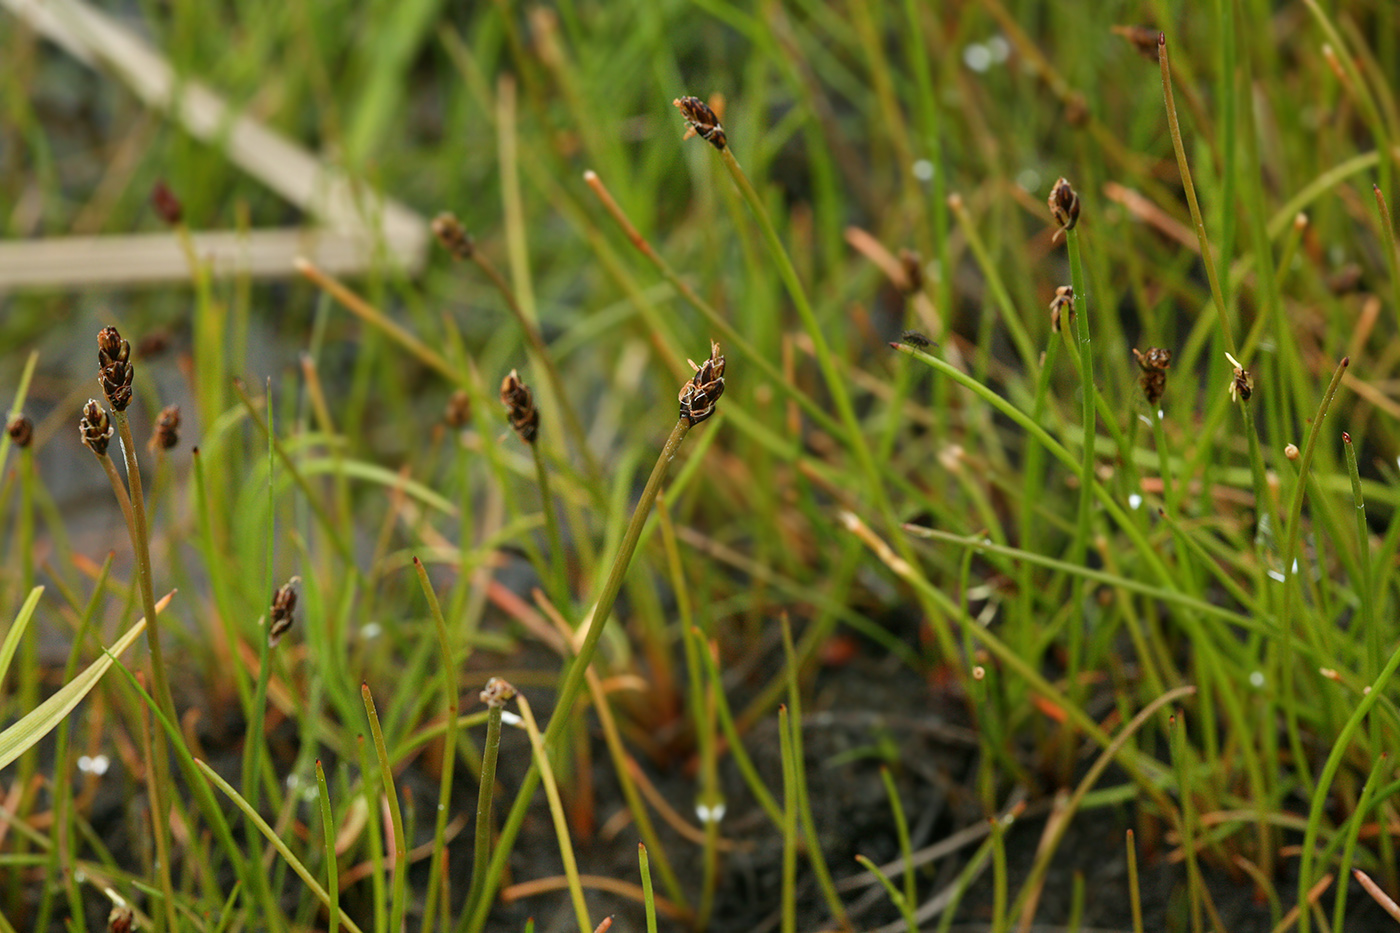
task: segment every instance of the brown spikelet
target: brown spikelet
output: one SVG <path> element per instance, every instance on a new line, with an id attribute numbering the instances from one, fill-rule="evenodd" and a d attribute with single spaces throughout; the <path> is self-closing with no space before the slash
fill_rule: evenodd
<path id="1" fill-rule="evenodd" d="M 464 389 L 456 389 L 450 397 L 444 411 L 444 420 L 451 428 L 461 428 L 467 424 L 471 416 L 471 402 L 470 397 Z"/>
<path id="2" fill-rule="evenodd" d="M 179 442 L 180 410 L 178 406 L 173 404 L 164 407 L 158 417 L 149 444 L 150 450 L 169 450 L 175 447 Z"/>
<path id="3" fill-rule="evenodd" d="M 151 194 L 151 204 L 158 217 L 166 224 L 173 227 L 179 225 L 183 219 L 183 207 L 181 202 L 163 180 L 157 180 Z"/>
<path id="4" fill-rule="evenodd" d="M 696 97 L 684 96 L 673 101 L 673 105 L 680 109 L 688 125 L 688 129 L 685 138 L 698 134 L 718 150 L 724 150 L 727 145 L 727 136 L 717 116 L 708 104 Z"/>
<path id="5" fill-rule="evenodd" d="M 529 388 L 519 377 L 517 371 L 513 369 L 503 380 L 500 392 L 501 400 L 508 410 L 508 419 L 512 427 L 524 442 L 533 443 L 538 433 L 539 415 Z"/>
<path id="6" fill-rule="evenodd" d="M 517 690 L 508 682 L 504 679 L 499 677 L 491 677 L 480 694 L 481 701 L 489 707 L 500 708 L 516 696 Z"/>
<path id="7" fill-rule="evenodd" d="M 1125 39 L 1141 56 L 1155 64 L 1158 64 L 1159 31 L 1149 27 L 1120 25 L 1114 25 L 1109 28 L 1112 33 Z"/>
<path id="8" fill-rule="evenodd" d="M 474 251 L 474 241 L 458 218 L 450 212 L 444 212 L 437 215 L 431 223 L 431 229 L 440 244 L 456 259 L 460 261 L 470 259 Z"/>
<path id="9" fill-rule="evenodd" d="M 1132 351 L 1142 372 L 1140 383 L 1149 404 L 1155 407 L 1159 402 L 1165 390 L 1166 378 L 1166 371 L 1170 363 L 1172 354 L 1169 350 L 1154 347 L 1149 349 L 1145 354 L 1140 352 L 1134 347 Z"/>
<path id="10" fill-rule="evenodd" d="M 1073 324 L 1075 310 L 1074 306 L 1075 296 L 1072 286 L 1068 285 L 1057 286 L 1055 296 L 1049 306 L 1052 332 L 1059 333 L 1062 326 L 1062 317 L 1067 313 L 1068 323 Z"/>
<path id="11" fill-rule="evenodd" d="M 125 411 L 131 401 L 133 372 L 130 360 L 130 343 L 122 338 L 116 328 L 108 326 L 102 329 L 98 335 L 99 379 L 111 407 L 116 411 Z"/>
<path id="12" fill-rule="evenodd" d="M 270 608 L 268 631 L 268 642 L 269 648 L 275 647 L 292 626 L 297 602 L 297 592 L 295 587 L 301 582 L 299 576 L 293 576 L 288 582 L 274 591 Z"/>
<path id="13" fill-rule="evenodd" d="M 1053 186 L 1047 201 L 1051 213 L 1061 230 L 1073 230 L 1077 224 L 1080 212 L 1080 204 L 1078 196 L 1070 184 L 1064 177 L 1060 177 Z"/>
<path id="14" fill-rule="evenodd" d="M 1229 393 L 1232 401 L 1247 401 L 1251 398 L 1254 386 L 1251 375 L 1233 355 L 1226 353 L 1227 358 L 1234 368 L 1229 389 Z"/>
<path id="15" fill-rule="evenodd" d="M 696 371 L 692 379 L 683 385 L 679 395 L 680 417 L 686 419 L 693 426 L 710 417 L 714 412 L 717 401 L 722 396 L 725 386 L 724 377 L 725 359 L 719 352 L 719 345 L 712 342 L 711 356 L 702 364 L 697 365 L 691 360 L 687 361 Z"/>
<path id="16" fill-rule="evenodd" d="M 7 422 L 7 433 L 13 443 L 19 448 L 23 449 L 29 447 L 32 442 L 34 426 L 32 420 L 24 414 L 16 414 Z"/>
<path id="17" fill-rule="evenodd" d="M 80 426 L 80 432 L 82 443 L 90 448 L 99 457 L 105 455 L 115 430 L 106 411 L 96 399 L 89 399 L 84 408 Z"/>

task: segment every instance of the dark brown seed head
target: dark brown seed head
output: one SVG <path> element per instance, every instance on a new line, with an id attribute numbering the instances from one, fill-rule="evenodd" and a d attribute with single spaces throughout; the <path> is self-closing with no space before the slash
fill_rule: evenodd
<path id="1" fill-rule="evenodd" d="M 1142 371 L 1140 384 L 1150 405 L 1157 406 L 1165 390 L 1166 372 L 1171 360 L 1171 352 L 1163 348 L 1150 348 L 1144 355 L 1135 348 L 1132 351 Z"/>
<path id="2" fill-rule="evenodd" d="M 1251 375 L 1231 354 L 1227 353 L 1227 358 L 1234 368 L 1232 379 L 1229 389 L 1229 393 L 1232 400 L 1248 401 L 1252 397 L 1253 385 Z"/>
<path id="3" fill-rule="evenodd" d="M 28 416 L 21 414 L 16 414 L 8 421 L 7 428 L 8 435 L 14 444 L 21 449 L 29 447 L 32 442 L 34 425 L 32 421 Z"/>
<path id="4" fill-rule="evenodd" d="M 471 404 L 470 397 L 464 389 L 456 389 L 449 399 L 444 412 L 444 419 L 449 426 L 455 428 L 460 428 L 466 425 L 471 416 Z"/>
<path id="5" fill-rule="evenodd" d="M 708 418 L 714 413 L 715 407 L 725 388 L 724 375 L 725 359 L 719 352 L 719 345 L 712 342 L 712 350 L 710 358 L 698 365 L 691 360 L 687 361 L 696 371 L 692 379 L 683 386 L 679 394 L 680 417 L 686 419 L 693 426 Z"/>
<path id="6" fill-rule="evenodd" d="M 163 408 L 157 419 L 150 444 L 151 449 L 171 450 L 179 441 L 180 413 L 178 405 L 168 405 Z"/>
<path id="7" fill-rule="evenodd" d="M 921 291 L 924 283 L 923 264 L 922 259 L 918 252 L 906 248 L 899 251 L 899 260 L 905 276 L 904 288 L 911 294 Z"/>
<path id="8" fill-rule="evenodd" d="M 1052 332 L 1059 333 L 1062 325 L 1062 315 L 1067 313 L 1069 322 L 1072 323 L 1074 319 L 1074 306 L 1075 296 L 1072 286 L 1068 285 L 1057 286 L 1055 296 L 1049 306 L 1051 314 L 1051 322 Z"/>
<path id="9" fill-rule="evenodd" d="M 499 709 L 516 696 L 517 691 L 509 682 L 499 677 L 491 677 L 480 694 L 481 701 L 489 707 Z"/>
<path id="10" fill-rule="evenodd" d="M 179 200 L 163 181 L 157 181 L 152 191 L 151 198 L 152 205 L 158 217 L 165 223 L 171 226 L 176 226 L 182 222 L 183 214 L 182 204 Z"/>
<path id="11" fill-rule="evenodd" d="M 1056 181 L 1048 198 L 1047 202 L 1053 217 L 1062 230 L 1073 230 L 1079 218 L 1080 208 L 1079 198 L 1070 184 L 1065 178 L 1061 177 Z"/>
<path id="12" fill-rule="evenodd" d="M 89 399 L 85 406 L 80 424 L 80 432 L 82 443 L 89 447 L 97 456 L 104 456 L 115 430 L 106 411 L 96 399 Z"/>
<path id="13" fill-rule="evenodd" d="M 441 245 L 457 260 L 466 260 L 472 257 L 474 250 L 474 241 L 458 218 L 449 212 L 442 212 L 432 221 L 431 229 Z"/>
<path id="14" fill-rule="evenodd" d="M 1159 32 L 1148 27 L 1115 25 L 1111 27 L 1111 32 L 1124 38 L 1142 56 L 1155 64 L 1158 60 L 1158 47 Z"/>
<path id="15" fill-rule="evenodd" d="M 270 648 L 276 646 L 282 637 L 292 627 L 297 601 L 296 587 L 300 582 L 299 576 L 293 576 L 288 582 L 274 591 L 271 602 L 268 632 L 268 643 Z"/>
<path id="16" fill-rule="evenodd" d="M 673 105 L 679 108 L 688 125 L 686 139 L 698 134 L 718 150 L 724 150 L 727 145 L 727 138 L 723 128 L 711 107 L 697 97 L 687 96 L 673 100 Z"/>
<path id="17" fill-rule="evenodd" d="M 108 921 L 108 933 L 131 933 L 135 928 L 135 916 L 131 907 L 124 904 L 113 907 L 109 914 Z"/>
<path id="18" fill-rule="evenodd" d="M 508 419 L 512 427 L 525 443 L 533 443 L 537 435 L 539 423 L 539 415 L 528 386 L 521 381 L 516 370 L 512 370 L 503 380 L 500 392 L 501 400 L 508 410 Z"/>
<path id="19" fill-rule="evenodd" d="M 900 336 L 900 342 L 912 346 L 923 348 L 928 348 L 934 345 L 934 341 L 918 331 L 914 330 L 904 330 Z"/>
<path id="20" fill-rule="evenodd" d="M 99 351 L 99 378 L 105 394 L 114 411 L 124 411 L 130 403 L 132 394 L 131 386 L 133 373 L 130 361 L 130 343 L 122 338 L 116 328 L 108 326 L 100 331 L 97 338 Z"/>

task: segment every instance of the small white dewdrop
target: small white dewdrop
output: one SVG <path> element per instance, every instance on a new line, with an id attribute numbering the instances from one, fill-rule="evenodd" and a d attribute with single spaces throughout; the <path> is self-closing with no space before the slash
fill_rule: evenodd
<path id="1" fill-rule="evenodd" d="M 110 759 L 103 753 L 96 756 L 80 756 L 77 763 L 78 769 L 82 772 L 100 776 L 105 774 L 110 766 Z"/>
<path id="2" fill-rule="evenodd" d="M 1136 510 L 1141 507 L 1143 500 L 1141 495 L 1134 493 L 1127 498 L 1131 509 Z"/>
<path id="3" fill-rule="evenodd" d="M 978 73 L 985 73 L 993 63 L 993 53 L 987 46 L 981 43 L 972 43 L 964 48 L 962 57 L 965 65 L 971 70 Z"/>
<path id="4" fill-rule="evenodd" d="M 1249 681 L 1252 686 L 1257 689 L 1261 689 L 1265 684 L 1265 677 L 1262 671 L 1256 670 L 1249 674 Z"/>
<path id="5" fill-rule="evenodd" d="M 918 159 L 912 164 L 911 169 L 912 173 L 916 180 L 923 182 L 927 182 L 932 180 L 935 172 L 935 168 L 932 162 L 926 159 Z"/>
<path id="6" fill-rule="evenodd" d="M 702 824 L 717 823 L 721 821 L 725 815 L 726 811 L 726 806 L 723 802 L 719 802 L 712 807 L 704 804 L 697 803 L 695 810 L 697 818 Z"/>

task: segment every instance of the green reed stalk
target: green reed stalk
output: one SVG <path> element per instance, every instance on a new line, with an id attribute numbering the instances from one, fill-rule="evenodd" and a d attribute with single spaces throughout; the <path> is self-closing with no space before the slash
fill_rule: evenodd
<path id="1" fill-rule="evenodd" d="M 438 888 L 444 873 L 447 855 L 445 837 L 457 751 L 457 735 L 459 708 L 458 667 L 443 612 L 424 565 L 415 555 L 413 561 L 417 577 L 428 604 L 435 626 L 441 658 L 444 700 L 446 716 L 443 746 L 443 762 L 433 840 L 433 853 L 421 927 L 424 933 L 431 933 Z"/>
<path id="2" fill-rule="evenodd" d="M 336 834 L 328 787 L 321 760 L 317 757 L 315 764 L 324 843 L 327 875 L 326 889 L 329 897 L 328 912 L 328 933 L 338 933 L 340 922 L 338 864 L 336 854 Z M 426 933 L 431 929 L 426 920 L 423 929 Z"/>
<path id="3" fill-rule="evenodd" d="M 670 465 L 691 427 L 690 420 L 682 416 L 677 421 L 648 480 L 626 529 L 616 557 L 587 622 L 587 633 L 575 657 L 570 663 L 542 741 L 546 750 L 555 745 L 568 720 L 575 701 L 585 681 L 584 673 L 591 661 L 626 576 L 627 570 L 648 517 Z M 479 933 L 484 929 L 496 888 L 534 792 L 540 781 L 539 761 L 532 762 L 505 823 L 487 869 L 478 898 L 470 911 L 465 911 L 456 929 Z"/>

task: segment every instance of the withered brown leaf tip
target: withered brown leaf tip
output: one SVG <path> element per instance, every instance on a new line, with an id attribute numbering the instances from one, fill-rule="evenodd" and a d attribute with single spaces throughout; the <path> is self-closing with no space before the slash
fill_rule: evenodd
<path id="1" fill-rule="evenodd" d="M 725 384 L 723 376 L 725 368 L 725 359 L 719 352 L 719 345 L 712 342 L 711 356 L 702 364 L 697 365 L 692 360 L 686 360 L 696 371 L 692 379 L 683 385 L 679 395 L 680 417 L 687 420 L 692 426 L 706 420 L 714 413 L 716 404 L 724 392 Z"/>
<path id="2" fill-rule="evenodd" d="M 539 423 L 539 414 L 527 385 L 520 380 L 517 371 L 513 369 L 503 380 L 500 392 L 501 400 L 508 410 L 508 419 L 512 427 L 524 442 L 533 443 L 537 435 Z"/>
<path id="3" fill-rule="evenodd" d="M 21 449 L 29 447 L 33 439 L 33 422 L 28 416 L 21 414 L 16 414 L 7 422 L 7 433 L 14 444 Z"/>
<path id="4" fill-rule="evenodd" d="M 1062 230 L 1073 230 L 1079 218 L 1080 208 L 1079 198 L 1070 184 L 1064 177 L 1060 177 L 1053 186 L 1047 201 L 1050 210 L 1056 222 Z"/>
<path id="5" fill-rule="evenodd" d="M 698 135 L 703 138 L 718 150 L 724 150 L 727 145 L 727 138 L 724 130 L 713 110 L 705 102 L 694 96 L 684 96 L 673 101 L 673 105 L 680 109 L 689 127 L 684 138 L 688 139 L 693 135 Z"/>
<path id="6" fill-rule="evenodd" d="M 98 335 L 100 379 L 104 392 L 114 411 L 124 411 L 131 402 L 133 372 L 130 362 L 130 343 L 122 338 L 116 328 L 108 326 L 102 329 Z"/>
<path id="7" fill-rule="evenodd" d="M 115 430 L 106 411 L 96 399 L 90 399 L 84 407 L 83 416 L 80 422 L 80 432 L 82 443 L 90 448 L 98 456 L 104 456 Z"/>
<path id="8" fill-rule="evenodd" d="M 1062 325 L 1062 315 L 1067 311 L 1069 323 L 1074 321 L 1074 306 L 1075 296 L 1072 286 L 1068 285 L 1057 286 L 1055 296 L 1049 306 L 1051 314 L 1051 322 L 1052 332 L 1059 333 Z"/>
<path id="9" fill-rule="evenodd" d="M 1144 354 L 1133 348 L 1133 353 L 1142 372 L 1140 384 L 1150 405 L 1157 406 L 1165 390 L 1166 372 L 1171 360 L 1171 352 L 1163 348 L 1151 348 Z"/>

